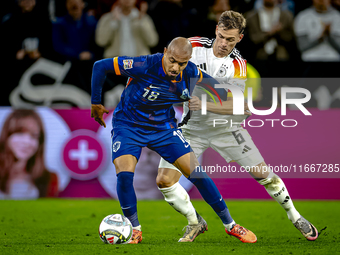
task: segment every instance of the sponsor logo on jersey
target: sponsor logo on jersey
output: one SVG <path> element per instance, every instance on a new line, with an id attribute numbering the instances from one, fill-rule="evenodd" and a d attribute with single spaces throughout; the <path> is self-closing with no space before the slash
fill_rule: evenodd
<path id="1" fill-rule="evenodd" d="M 121 143 L 122 142 L 119 141 L 115 142 L 112 146 L 112 148 L 113 152 L 117 152 L 119 150 Z"/>
<path id="2" fill-rule="evenodd" d="M 123 62 L 125 71 L 127 69 L 131 69 L 133 64 L 133 60 L 131 59 L 127 59 L 123 60 Z"/>
<path id="3" fill-rule="evenodd" d="M 216 76 L 220 78 L 226 76 L 227 70 L 227 66 L 223 64 L 220 68 L 216 74 Z"/>
<path id="4" fill-rule="evenodd" d="M 185 89 L 184 89 L 181 96 L 180 97 L 180 98 L 185 100 L 189 98 L 189 92 L 187 88 Z"/>
<path id="5" fill-rule="evenodd" d="M 157 87 L 151 84 L 149 87 L 151 88 L 155 88 L 155 89 L 160 87 Z"/>

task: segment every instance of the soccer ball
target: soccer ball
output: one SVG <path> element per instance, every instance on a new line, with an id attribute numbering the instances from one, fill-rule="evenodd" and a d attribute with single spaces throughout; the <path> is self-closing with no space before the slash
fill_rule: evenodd
<path id="1" fill-rule="evenodd" d="M 115 244 L 124 244 L 129 242 L 132 236 L 133 231 L 131 221 L 130 223 L 129 219 L 124 216 L 120 214 L 112 214 L 107 216 L 106 216 L 101 222 L 99 226 L 99 235 L 101 239 L 104 243 Z"/>

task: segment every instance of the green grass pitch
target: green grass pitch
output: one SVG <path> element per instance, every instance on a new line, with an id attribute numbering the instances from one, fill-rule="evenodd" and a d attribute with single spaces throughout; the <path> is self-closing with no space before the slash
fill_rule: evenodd
<path id="1" fill-rule="evenodd" d="M 143 229 L 143 243 L 136 245 L 111 245 L 102 243 L 98 235 L 98 227 L 101 221 L 107 214 L 122 213 L 118 201 L 110 200 L 39 199 L 32 201 L 0 201 L 0 254 L 83 254 L 162 254 L 204 254 L 208 255 L 231 254 L 340 254 L 339 236 L 340 230 L 340 201 L 295 201 L 295 205 L 299 212 L 314 224 L 321 233 L 318 239 L 313 242 L 306 240 L 295 227 L 291 224 L 282 208 L 274 201 L 247 201 L 226 201 L 234 220 L 254 232 L 259 240 L 254 244 L 245 244 L 233 237 L 227 236 L 220 220 L 209 206 L 203 200 L 193 200 L 193 204 L 208 223 L 208 231 L 201 235 L 192 243 L 181 243 L 177 242 L 184 232 L 182 230 L 186 223 L 186 219 L 174 210 L 164 201 L 138 201 L 139 218 Z"/>

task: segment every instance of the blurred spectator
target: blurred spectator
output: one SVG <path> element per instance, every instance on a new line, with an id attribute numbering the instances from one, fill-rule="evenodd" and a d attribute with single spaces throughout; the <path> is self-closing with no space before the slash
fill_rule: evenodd
<path id="1" fill-rule="evenodd" d="M 331 0 L 313 0 L 313 6 L 299 13 L 295 20 L 295 31 L 297 38 L 298 46 L 302 54 L 302 60 L 308 62 L 315 62 L 322 61 L 329 62 L 340 61 L 340 13 L 331 6 Z"/>
<path id="2" fill-rule="evenodd" d="M 159 52 L 163 52 L 165 48 L 172 39 L 179 36 L 186 37 L 190 37 L 195 36 L 201 32 L 200 27 L 196 25 L 201 23 L 198 17 L 197 9 L 191 4 L 186 1 L 178 0 L 158 0 L 150 11 L 150 15 L 152 18 L 156 27 L 159 37 L 159 41 L 157 46 L 152 49 L 152 53 Z"/>
<path id="3" fill-rule="evenodd" d="M 94 61 L 101 57 L 102 53 L 95 42 L 95 32 L 97 21 L 94 17 L 84 12 L 85 4 L 83 0 L 66 0 L 66 7 L 68 14 L 62 17 L 58 17 L 56 22 L 53 23 L 53 45 L 54 49 L 60 56 L 55 60 L 59 62 L 71 61 L 72 65 L 65 80 L 89 93 L 91 92 L 91 80 L 92 68 Z"/>
<path id="4" fill-rule="evenodd" d="M 6 91 L 12 90 L 18 83 L 22 73 L 34 63 L 39 57 L 50 58 L 53 56 L 52 40 L 52 29 L 48 14 L 40 11 L 37 7 L 36 0 L 18 0 L 16 1 L 11 1 L 13 5 L 5 6 L 3 11 L 7 13 L 2 17 L 2 21 L 0 24 L 0 35 L 1 33 L 0 47 L 2 50 L 2 59 L 4 59 L 6 64 L 3 64 L 0 69 L 0 75 L 3 84 L 6 84 L 7 90 L 1 93 L 0 98 L 2 105 L 9 105 L 9 95 Z M 1 11 L 3 6 L 1 2 Z"/>
<path id="5" fill-rule="evenodd" d="M 97 59 L 95 55 L 96 51 L 94 40 L 94 36 L 97 23 L 96 19 L 92 16 L 83 13 L 85 5 L 83 0 L 66 0 L 66 7 L 68 14 L 62 17 L 57 18 L 57 21 L 53 25 L 53 46 L 56 52 L 60 54 L 67 60 L 90 60 Z"/>
<path id="6" fill-rule="evenodd" d="M 142 1 L 139 11 L 136 7 L 136 0 L 118 0 L 112 7 L 111 12 L 104 14 L 99 20 L 95 38 L 98 45 L 104 48 L 104 58 L 114 57 L 120 55 L 136 56 L 141 55 L 146 55 L 151 53 L 150 48 L 154 46 L 158 43 L 158 34 L 155 28 L 153 21 L 147 13 L 148 6 L 147 2 Z"/>
<path id="7" fill-rule="evenodd" d="M 36 0 L 18 0 L 16 8 L 11 12 L 5 15 L 2 20 L 1 29 L 2 38 L 1 45 L 3 57 L 8 61 L 13 60 L 35 60 L 42 56 L 46 57 L 49 53 L 51 49 L 51 24 L 47 14 L 39 12 L 36 7 Z M 30 61 L 29 65 L 33 63 Z"/>
<path id="8" fill-rule="evenodd" d="M 58 17 L 62 17 L 68 14 L 68 11 L 66 7 L 66 1 L 68 0 L 41 0 L 43 1 L 39 1 L 44 9 L 49 13 L 50 18 L 52 22 L 56 21 Z M 90 16 L 95 16 L 95 10 L 97 6 L 101 2 L 103 1 L 112 3 L 113 0 L 83 0 L 84 2 L 84 6 L 83 13 L 87 13 Z"/>
<path id="9" fill-rule="evenodd" d="M 294 16 L 295 10 L 295 2 L 292 0 L 277 0 L 277 6 L 282 10 L 290 11 Z M 259 9 L 263 8 L 264 0 L 256 0 L 254 4 L 254 8 L 255 10 L 259 10 Z"/>
<path id="10" fill-rule="evenodd" d="M 221 15 L 224 11 L 230 10 L 230 7 L 229 0 L 214 0 L 214 1 L 213 5 L 209 7 L 209 11 L 208 16 L 209 19 L 214 21 L 217 26 L 219 19 Z M 212 28 L 215 29 L 215 26 Z"/>
<path id="11" fill-rule="evenodd" d="M 57 20 L 57 17 L 61 17 L 66 15 L 67 14 L 66 5 L 66 0 L 47 0 L 43 1 L 42 1 L 44 5 L 43 7 L 49 14 L 50 19 L 53 23 L 54 22 Z"/>
<path id="12" fill-rule="evenodd" d="M 209 7 L 209 11 L 207 15 L 207 18 L 203 21 L 201 26 L 200 29 L 199 35 L 203 37 L 214 38 L 215 38 L 215 34 L 216 26 L 222 13 L 225 11 L 230 10 L 230 7 L 229 0 L 214 0 L 212 5 L 210 6 Z"/>
<path id="13" fill-rule="evenodd" d="M 230 2 L 231 10 L 239 12 L 243 14 L 247 12 L 252 10 L 254 7 L 255 0 L 230 0 Z"/>
<path id="14" fill-rule="evenodd" d="M 256 46 L 253 49 L 256 59 L 261 60 L 288 61 L 291 58 L 290 51 L 294 44 L 293 16 L 291 12 L 279 9 L 276 0 L 263 0 L 263 7 L 257 10 L 252 11 L 246 15 L 247 19 L 247 30 L 250 40 Z"/>
<path id="15" fill-rule="evenodd" d="M 113 4 L 116 0 L 87 0 L 91 2 L 90 3 L 88 7 L 90 12 L 92 12 L 96 19 L 99 20 L 102 16 L 102 15 L 107 13 L 110 12 Z"/>
<path id="16" fill-rule="evenodd" d="M 7 118 L 2 128 L 0 139 L 0 199 L 32 199 L 40 197 L 53 196 L 57 196 L 58 192 L 58 180 L 56 174 L 50 172 L 46 169 L 44 161 L 44 144 L 45 138 L 42 121 L 37 113 L 33 110 L 17 109 L 12 112 Z"/>

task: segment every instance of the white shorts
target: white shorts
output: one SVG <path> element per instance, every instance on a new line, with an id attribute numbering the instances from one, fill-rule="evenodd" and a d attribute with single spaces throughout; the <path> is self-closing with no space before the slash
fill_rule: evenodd
<path id="1" fill-rule="evenodd" d="M 242 127 L 234 131 L 228 131 L 224 128 L 217 128 L 207 130 L 206 129 L 200 130 L 193 130 L 185 126 L 182 129 L 183 135 L 189 143 L 197 158 L 208 148 L 210 147 L 220 154 L 227 162 L 235 161 L 241 166 L 248 167 L 257 165 L 265 161 L 253 141 L 247 130 L 243 129 Z M 180 172 L 177 168 L 162 158 L 160 159 L 159 168 L 168 168 L 176 170 Z"/>

